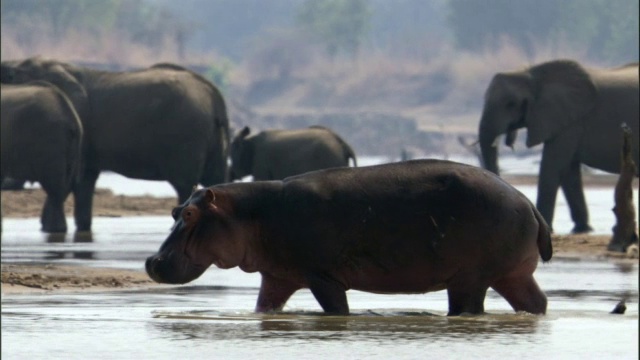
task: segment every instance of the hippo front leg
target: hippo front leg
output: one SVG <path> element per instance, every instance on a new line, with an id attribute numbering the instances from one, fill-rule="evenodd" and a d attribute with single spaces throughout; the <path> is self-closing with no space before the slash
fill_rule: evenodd
<path id="1" fill-rule="evenodd" d="M 316 299 L 323 309 L 325 313 L 343 315 L 349 315 L 349 308 L 346 295 L 346 290 L 345 286 L 329 274 L 323 273 L 311 273 L 306 276 L 309 288 Z"/>
<path id="2" fill-rule="evenodd" d="M 262 278 L 261 285 L 255 311 L 260 313 L 264 312 L 281 311 L 284 306 L 293 293 L 301 288 L 299 285 L 282 279 L 276 278 L 271 275 L 266 273 L 262 273 Z"/>

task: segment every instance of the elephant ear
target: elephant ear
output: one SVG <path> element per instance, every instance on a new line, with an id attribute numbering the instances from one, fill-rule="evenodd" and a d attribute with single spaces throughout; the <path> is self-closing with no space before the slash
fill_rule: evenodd
<path id="1" fill-rule="evenodd" d="M 597 90 L 591 78 L 584 68 L 574 61 L 560 60 L 542 64 L 531 68 L 530 72 L 534 82 L 534 100 L 527 111 L 526 124 L 528 130 L 527 141 L 527 146 L 532 147 L 550 139 L 554 137 L 567 127 L 582 121 L 584 117 L 592 111 L 596 103 Z"/>
<path id="2" fill-rule="evenodd" d="M 241 138 L 246 138 L 250 133 L 250 128 L 248 126 L 244 126 L 243 128 L 238 135 Z"/>
<path id="3" fill-rule="evenodd" d="M 54 85 L 64 92 L 73 104 L 78 115 L 83 118 L 85 114 L 85 110 L 88 109 L 88 99 L 86 91 L 84 87 L 73 74 L 70 73 L 65 66 L 66 64 L 53 60 L 47 60 L 40 57 L 32 57 L 24 60 L 15 66 L 15 76 L 16 83 L 23 83 L 36 80 L 44 80 Z"/>
<path id="4" fill-rule="evenodd" d="M 76 77 L 69 72 L 67 70 L 61 63 L 55 63 L 48 67 L 46 74 L 47 80 L 56 85 L 69 97 L 81 118 L 86 114 L 86 110 L 88 107 L 88 97 L 84 86 L 80 83 Z"/>

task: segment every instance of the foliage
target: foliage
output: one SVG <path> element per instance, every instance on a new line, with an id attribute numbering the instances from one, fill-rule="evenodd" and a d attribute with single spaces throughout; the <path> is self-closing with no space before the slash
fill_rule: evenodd
<path id="1" fill-rule="evenodd" d="M 638 60 L 638 0 L 504 0 L 450 0 L 449 20 L 458 47 L 478 52 L 487 47 L 496 49 L 506 38 L 519 45 L 531 58 L 538 46 L 566 46 L 576 49 L 585 49 L 589 56 L 598 60 L 624 63 Z"/>
<path id="2" fill-rule="evenodd" d="M 227 91 L 229 84 L 229 80 L 230 74 L 232 70 L 232 63 L 228 59 L 224 58 L 215 63 L 211 63 L 208 67 L 204 74 L 206 78 L 217 86 L 223 93 Z"/>
<path id="3" fill-rule="evenodd" d="M 72 32 L 84 33 L 95 38 L 108 33 L 121 33 L 129 40 L 147 46 L 162 46 L 166 37 L 176 37 L 184 27 L 179 21 L 170 14 L 162 9 L 153 6 L 142 0 L 1 0 L 1 14 L 3 26 L 12 25 L 21 28 L 23 40 L 28 41 L 35 37 L 42 37 L 42 28 L 38 28 L 30 32 L 27 24 L 40 23 L 50 27 L 53 41 L 59 41 Z"/>
<path id="4" fill-rule="evenodd" d="M 338 54 L 343 52 L 353 57 L 357 55 L 364 39 L 367 35 L 370 28 L 371 9 L 367 0 L 307 0 L 299 7 L 296 17 L 296 21 L 299 27 L 305 31 L 317 41 L 324 44 L 330 57 L 335 58 Z"/>

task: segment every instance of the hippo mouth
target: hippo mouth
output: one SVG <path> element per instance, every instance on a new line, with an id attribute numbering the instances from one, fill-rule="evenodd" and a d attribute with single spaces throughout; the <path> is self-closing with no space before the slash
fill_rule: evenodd
<path id="1" fill-rule="evenodd" d="M 145 262 L 145 268 L 147 273 L 151 279 L 159 283 L 176 284 L 184 284 L 192 281 L 196 279 L 204 273 L 207 267 L 196 263 L 193 263 L 187 259 L 177 259 L 174 257 L 164 257 L 160 255 L 155 255 L 148 258 Z"/>

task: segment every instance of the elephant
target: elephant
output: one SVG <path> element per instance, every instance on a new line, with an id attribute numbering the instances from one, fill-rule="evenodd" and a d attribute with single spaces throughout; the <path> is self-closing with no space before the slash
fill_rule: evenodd
<path id="1" fill-rule="evenodd" d="M 26 181 L 38 181 L 47 195 L 41 217 L 42 231 L 51 233 L 66 232 L 67 228 L 64 210 L 64 202 L 71 191 L 73 184 L 77 182 L 81 165 L 81 152 L 83 129 L 81 122 L 71 102 L 63 92 L 52 84 L 42 81 L 36 81 L 20 85 L 1 85 L 1 162 L 0 179 L 3 183 L 11 181 L 21 185 Z"/>
<path id="2" fill-rule="evenodd" d="M 0 190 L 23 190 L 25 185 L 25 181 L 11 178 L 9 177 L 4 177 L 0 185 Z"/>
<path id="3" fill-rule="evenodd" d="M 231 163 L 230 172 L 230 181 L 236 180 L 252 174 L 254 180 L 281 180 L 287 177 L 325 168 L 349 166 L 349 159 L 353 159 L 353 165 L 357 166 L 356 156 L 352 148 L 341 138 L 328 128 L 320 126 L 312 126 L 304 129 L 284 130 L 267 130 L 250 136 L 250 128 L 245 126 L 236 136 L 231 143 L 230 150 Z"/>
<path id="4" fill-rule="evenodd" d="M 638 164 L 639 74 L 638 63 L 607 69 L 586 68 L 572 60 L 561 59 L 543 63 L 518 71 L 499 73 L 494 76 L 486 91 L 484 105 L 479 125 L 479 139 L 484 167 L 499 175 L 497 155 L 497 136 L 505 134 L 505 145 L 512 147 L 519 129 L 527 128 L 527 148 L 543 144 L 542 157 L 540 165 L 536 206 L 548 223 L 552 224 L 558 187 L 562 187 L 574 225 L 572 233 L 582 233 L 592 231 L 583 189 L 581 174 L 581 164 L 612 173 L 620 173 L 622 138 L 621 124 L 627 123 L 634 134 L 632 147 L 634 160 Z"/>
<path id="5" fill-rule="evenodd" d="M 178 203 L 184 202 L 197 184 L 210 185 L 226 182 L 229 135 L 229 123 L 225 102 L 221 93 L 214 85 L 199 75 L 177 65 L 165 63 L 134 71 L 116 72 L 101 71 L 54 60 L 37 57 L 23 60 L 2 61 L 1 82 L 17 83 L 38 79 L 50 81 L 62 89 L 72 101 L 79 115 L 85 130 L 82 155 L 84 167 L 80 181 L 73 189 L 75 201 L 75 219 L 77 231 L 91 231 L 93 193 L 100 171 L 111 171 L 135 179 L 168 181 L 178 193 Z"/>

